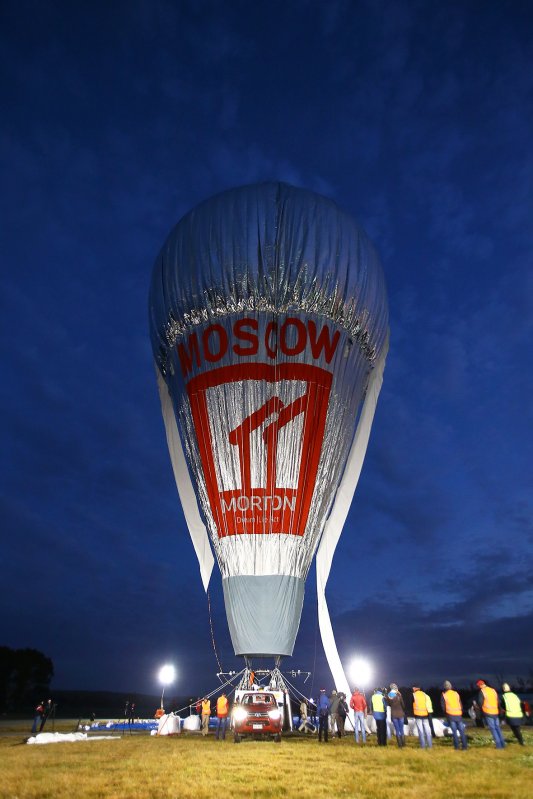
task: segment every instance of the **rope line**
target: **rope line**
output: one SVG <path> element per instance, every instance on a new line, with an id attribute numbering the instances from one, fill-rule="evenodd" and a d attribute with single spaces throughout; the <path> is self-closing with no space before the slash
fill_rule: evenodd
<path id="1" fill-rule="evenodd" d="M 219 672 L 223 672 L 224 670 L 220 662 L 215 642 L 212 620 L 211 608 L 210 597 L 209 589 L 207 589 L 207 595 L 208 609 L 210 629 L 212 644 L 216 659 L 219 668 Z"/>

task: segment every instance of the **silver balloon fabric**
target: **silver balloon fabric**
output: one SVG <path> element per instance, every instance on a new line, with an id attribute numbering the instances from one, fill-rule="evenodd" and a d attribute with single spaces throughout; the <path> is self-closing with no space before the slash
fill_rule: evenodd
<path id="1" fill-rule="evenodd" d="M 170 393 L 186 459 L 224 583 L 225 598 L 234 648 L 240 654 L 291 654 L 298 626 L 305 580 L 344 470 L 371 371 L 387 343 L 388 311 L 383 273 L 374 249 L 362 229 L 332 202 L 314 193 L 279 183 L 266 183 L 230 190 L 203 203 L 184 217 L 171 232 L 155 263 L 150 294 L 150 325 L 154 357 Z M 238 626 L 250 626 L 251 610 L 257 605 L 263 618 L 252 637 Z M 285 637 L 278 620 L 293 615 Z M 288 583 L 253 578 L 285 575 Z M 276 585 L 272 598 L 264 597 L 266 585 Z M 253 591 L 261 592 L 259 604 Z"/>

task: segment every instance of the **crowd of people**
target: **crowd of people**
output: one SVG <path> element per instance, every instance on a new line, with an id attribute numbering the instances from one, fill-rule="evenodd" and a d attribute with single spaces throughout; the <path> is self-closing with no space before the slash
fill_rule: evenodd
<path id="1" fill-rule="evenodd" d="M 354 739 L 357 744 L 366 744 L 368 730 L 368 716 L 372 717 L 375 723 L 377 742 L 379 746 L 387 746 L 389 734 L 388 723 L 390 719 L 398 747 L 405 747 L 405 731 L 408 726 L 406 703 L 396 683 L 391 683 L 388 688 L 375 687 L 368 704 L 364 693 L 356 687 L 353 691 L 349 704 L 354 713 Z M 497 749 L 506 747 L 501 727 L 501 720 L 505 720 L 520 745 L 524 745 L 521 727 L 524 722 L 531 723 L 531 711 L 528 703 L 522 701 L 506 682 L 501 685 L 501 695 L 481 678 L 476 684 L 478 692 L 472 704 L 473 715 L 481 720 L 481 725 L 488 727 Z M 329 697 L 322 688 L 315 708 L 310 717 L 307 703 L 304 699 L 300 706 L 300 731 L 306 731 L 310 726 L 318 728 L 318 742 L 327 742 L 329 735 L 335 732 L 339 738 L 345 734 L 345 724 L 348 708 L 345 694 L 333 691 Z M 454 748 L 466 750 L 468 746 L 463 704 L 459 692 L 454 689 L 450 681 L 444 681 L 440 697 L 441 711 L 452 736 Z M 413 685 L 411 698 L 413 719 L 421 748 L 431 749 L 435 735 L 433 720 L 434 709 L 431 697 L 418 685 Z"/>
<path id="2" fill-rule="evenodd" d="M 411 715 L 421 749 L 431 749 L 436 736 L 433 721 L 434 710 L 431 697 L 417 684 L 413 685 L 409 696 L 405 699 L 396 683 L 390 683 L 389 688 L 375 687 L 368 701 L 363 691 L 355 687 L 349 701 L 344 693 L 333 690 L 328 697 L 325 689 L 321 689 L 317 703 L 302 698 L 299 708 L 299 721 L 296 728 L 301 732 L 318 732 L 318 742 L 328 742 L 330 736 L 335 735 L 340 738 L 346 735 L 346 721 L 351 707 L 354 715 L 354 739 L 356 744 L 365 745 L 371 728 L 376 732 L 377 745 L 386 747 L 392 729 L 399 749 L 405 746 L 406 730 L 410 729 L 408 715 Z M 497 748 L 505 748 L 505 742 L 501 728 L 501 720 L 505 721 L 520 745 L 524 745 L 521 728 L 524 723 L 533 723 L 529 704 L 520 699 L 505 682 L 501 685 L 501 694 L 481 679 L 476 683 L 477 693 L 467 712 L 478 725 L 488 727 Z M 440 695 L 440 709 L 445 724 L 451 732 L 454 749 L 466 750 L 468 746 L 464 716 L 466 711 L 459 693 L 448 680 L 443 683 Z M 216 701 L 216 739 L 225 739 L 230 713 L 230 702 L 223 692 Z M 201 734 L 207 736 L 212 709 L 210 699 L 205 697 L 197 701 L 196 710 L 201 717 Z"/>

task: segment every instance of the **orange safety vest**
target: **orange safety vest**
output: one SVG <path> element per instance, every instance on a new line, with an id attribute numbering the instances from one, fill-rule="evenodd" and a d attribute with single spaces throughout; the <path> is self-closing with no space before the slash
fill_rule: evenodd
<path id="1" fill-rule="evenodd" d="M 226 717 L 228 714 L 229 705 L 227 697 L 222 696 L 217 699 L 217 717 Z"/>
<path id="2" fill-rule="evenodd" d="M 449 689 L 443 693 L 443 696 L 445 704 L 445 711 L 447 716 L 462 716 L 462 705 L 460 697 L 457 691 Z"/>
<path id="3" fill-rule="evenodd" d="M 499 713 L 497 692 L 491 687 L 485 685 L 480 688 L 484 698 L 483 700 L 482 711 L 488 715 L 497 716 Z"/>
<path id="4" fill-rule="evenodd" d="M 420 690 L 413 693 L 414 700 L 413 709 L 414 715 L 420 717 L 427 717 L 428 713 L 426 699 L 426 694 Z"/>

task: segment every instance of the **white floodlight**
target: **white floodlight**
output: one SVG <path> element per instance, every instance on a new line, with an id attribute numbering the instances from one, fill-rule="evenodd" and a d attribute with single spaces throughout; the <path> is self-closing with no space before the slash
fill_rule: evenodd
<path id="1" fill-rule="evenodd" d="M 371 664 L 368 660 L 358 657 L 352 660 L 349 667 L 349 675 L 352 681 L 352 689 L 354 686 L 364 689 L 368 687 L 373 676 L 373 669 Z"/>
<path id="2" fill-rule="evenodd" d="M 171 684 L 175 681 L 176 677 L 176 672 L 175 667 L 171 664 L 166 664 L 160 668 L 158 675 L 159 680 L 163 687 L 162 691 L 161 700 L 161 709 L 164 710 L 164 695 L 165 687 Z"/>

